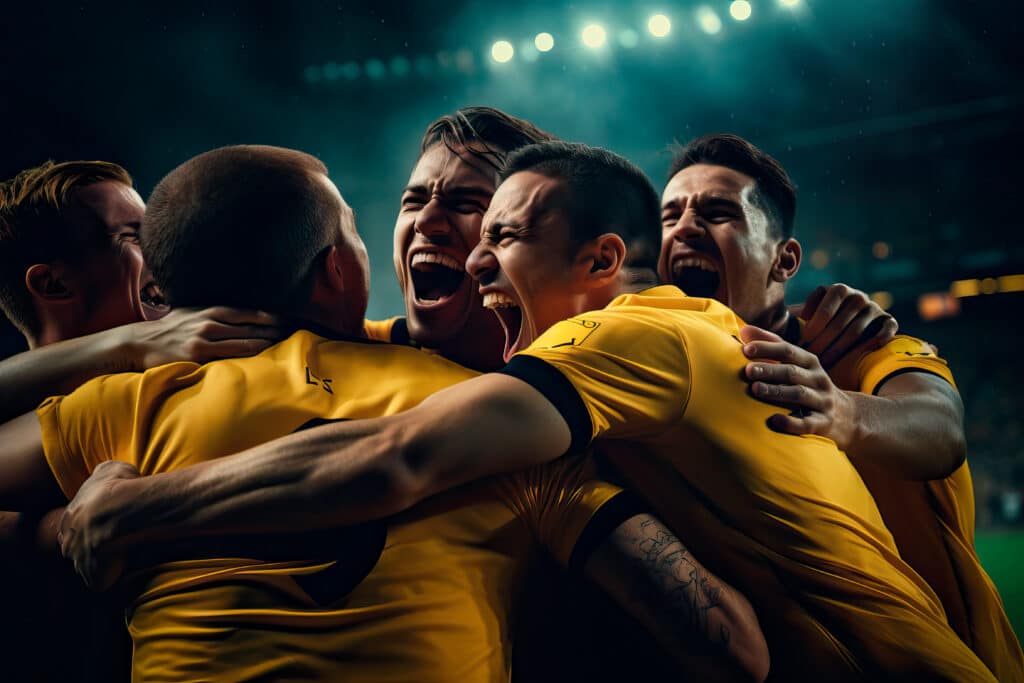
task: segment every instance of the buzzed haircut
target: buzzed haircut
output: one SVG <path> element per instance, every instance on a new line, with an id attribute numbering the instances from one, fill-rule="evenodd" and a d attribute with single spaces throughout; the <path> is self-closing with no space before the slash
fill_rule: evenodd
<path id="1" fill-rule="evenodd" d="M 440 117 L 428 126 L 421 143 L 421 155 L 436 144 L 441 143 L 454 153 L 461 154 L 463 151 L 483 162 L 494 171 L 499 171 L 503 168 L 507 154 L 524 146 L 540 142 L 558 140 L 555 136 L 540 129 L 532 123 L 492 107 L 476 106 L 458 109 L 454 113 Z"/>
<path id="2" fill-rule="evenodd" d="M 89 248 L 102 245 L 106 236 L 98 219 L 95 230 L 90 230 L 79 221 L 72 223 L 66 219 L 65 212 L 78 188 L 105 181 L 116 181 L 132 187 L 132 178 L 124 168 L 116 164 L 104 161 L 70 161 L 58 163 L 47 161 L 39 166 L 22 171 L 13 178 L 0 183 L 0 309 L 24 335 L 37 334 L 39 325 L 25 281 L 26 271 L 35 264 L 49 264 L 59 261 L 78 263 L 89 255 Z"/>
<path id="3" fill-rule="evenodd" d="M 510 155 L 500 176 L 502 181 L 517 172 L 531 171 L 560 181 L 565 191 L 565 207 L 568 213 L 570 226 L 570 244 L 574 248 L 607 233 L 617 233 L 626 244 L 658 244 L 660 239 L 660 201 L 656 190 L 642 170 L 623 157 L 607 150 L 582 144 L 556 141 L 531 145 L 520 149 Z M 656 269 L 657 253 L 655 249 L 650 253 L 637 255 L 635 259 L 627 255 L 631 267 Z"/>
<path id="4" fill-rule="evenodd" d="M 752 200 L 767 216 L 771 228 L 783 239 L 792 238 L 796 205 L 796 189 L 788 174 L 778 161 L 738 135 L 719 133 L 695 138 L 675 154 L 668 175 L 669 180 L 683 169 L 696 164 L 708 164 L 726 167 L 749 176 L 755 180 L 756 185 Z"/>
<path id="5" fill-rule="evenodd" d="M 141 247 L 146 261 L 171 306 L 201 306 L 220 305 L 254 308 L 288 314 L 308 301 L 312 284 L 312 267 L 321 252 L 338 240 L 342 206 L 319 177 L 328 173 L 324 164 L 314 157 L 298 151 L 268 146 L 245 145 L 220 148 L 198 155 L 178 166 L 160 181 L 151 194 L 140 232 Z"/>

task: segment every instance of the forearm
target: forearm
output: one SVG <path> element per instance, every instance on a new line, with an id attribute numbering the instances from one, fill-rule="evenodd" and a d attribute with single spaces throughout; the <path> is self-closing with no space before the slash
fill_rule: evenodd
<path id="1" fill-rule="evenodd" d="M 136 369 L 123 333 L 116 328 L 111 330 L 52 344 L 15 355 L 0 362 L 0 422 L 9 420 L 33 409 L 48 396 L 67 394 L 82 383 L 99 375 Z"/>
<path id="2" fill-rule="evenodd" d="M 110 490 L 107 504 L 97 506 L 95 524 L 109 536 L 110 548 L 142 541 L 181 539 L 196 535 L 216 535 L 307 530 L 358 523 L 397 512 L 412 504 L 412 482 L 408 471 L 402 466 L 401 449 L 385 420 L 338 423 L 279 439 L 237 454 L 173 472 L 123 481 Z"/>
<path id="3" fill-rule="evenodd" d="M 952 400 L 948 394 L 922 393 L 896 393 L 876 396 L 854 392 L 844 392 L 850 400 L 853 412 L 848 442 L 839 444 L 852 460 L 862 460 L 886 469 L 894 476 L 912 480 L 927 480 L 947 477 L 962 464 L 966 451 L 962 423 L 962 411 L 958 400 Z"/>
<path id="4" fill-rule="evenodd" d="M 741 594 L 706 570 L 668 529 L 650 515 L 643 514 L 632 517 L 616 529 L 595 551 L 584 567 L 587 575 L 611 594 L 619 604 L 640 621 L 687 670 L 701 680 L 764 680 L 770 667 L 767 646 L 752 607 Z"/>

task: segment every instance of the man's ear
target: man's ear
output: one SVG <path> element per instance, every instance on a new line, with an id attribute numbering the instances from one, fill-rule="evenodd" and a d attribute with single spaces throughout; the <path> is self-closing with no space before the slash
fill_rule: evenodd
<path id="1" fill-rule="evenodd" d="M 777 244 L 776 255 L 771 272 L 771 279 L 776 282 L 784 283 L 793 277 L 797 272 L 801 263 L 802 251 L 801 244 L 795 239 L 789 238 Z"/>
<path id="2" fill-rule="evenodd" d="M 626 254 L 626 246 L 619 235 L 612 233 L 606 233 L 585 244 L 579 252 L 577 263 L 581 269 L 585 270 L 583 276 L 589 287 L 601 287 L 617 280 L 624 263 Z"/>
<path id="3" fill-rule="evenodd" d="M 314 269 L 312 299 L 316 301 L 330 301 L 335 300 L 345 292 L 341 258 L 337 245 L 332 245 L 319 254 L 313 266 Z"/>
<path id="4" fill-rule="evenodd" d="M 75 295 L 64 270 L 57 266 L 48 264 L 34 264 L 25 271 L 25 283 L 28 290 L 33 297 L 47 302 L 55 302 L 72 299 Z"/>

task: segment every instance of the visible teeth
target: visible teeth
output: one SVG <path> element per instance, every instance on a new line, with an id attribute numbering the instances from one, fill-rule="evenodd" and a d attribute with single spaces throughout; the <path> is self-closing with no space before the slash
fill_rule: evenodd
<path id="1" fill-rule="evenodd" d="M 690 267 L 695 267 L 708 272 L 718 272 L 718 271 L 714 264 L 701 257 L 689 256 L 677 258 L 675 262 L 675 267 L 679 268 Z"/>
<path id="2" fill-rule="evenodd" d="M 505 294 L 496 292 L 491 292 L 484 295 L 483 300 L 483 306 L 490 309 L 497 308 L 505 308 L 516 307 L 515 302 Z"/>
<path id="3" fill-rule="evenodd" d="M 419 252 L 414 254 L 411 260 L 411 265 L 414 266 L 420 264 L 437 264 L 459 272 L 464 272 L 464 266 L 450 256 L 437 252 Z"/>

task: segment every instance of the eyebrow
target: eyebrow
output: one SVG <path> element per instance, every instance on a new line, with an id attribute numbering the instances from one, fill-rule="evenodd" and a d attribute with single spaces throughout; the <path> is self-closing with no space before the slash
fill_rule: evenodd
<path id="1" fill-rule="evenodd" d="M 448 188 L 444 195 L 452 197 L 478 197 L 489 198 L 494 195 L 492 190 L 481 186 L 465 185 Z M 406 186 L 402 193 L 430 194 L 428 187 L 425 184 L 415 184 Z"/>

